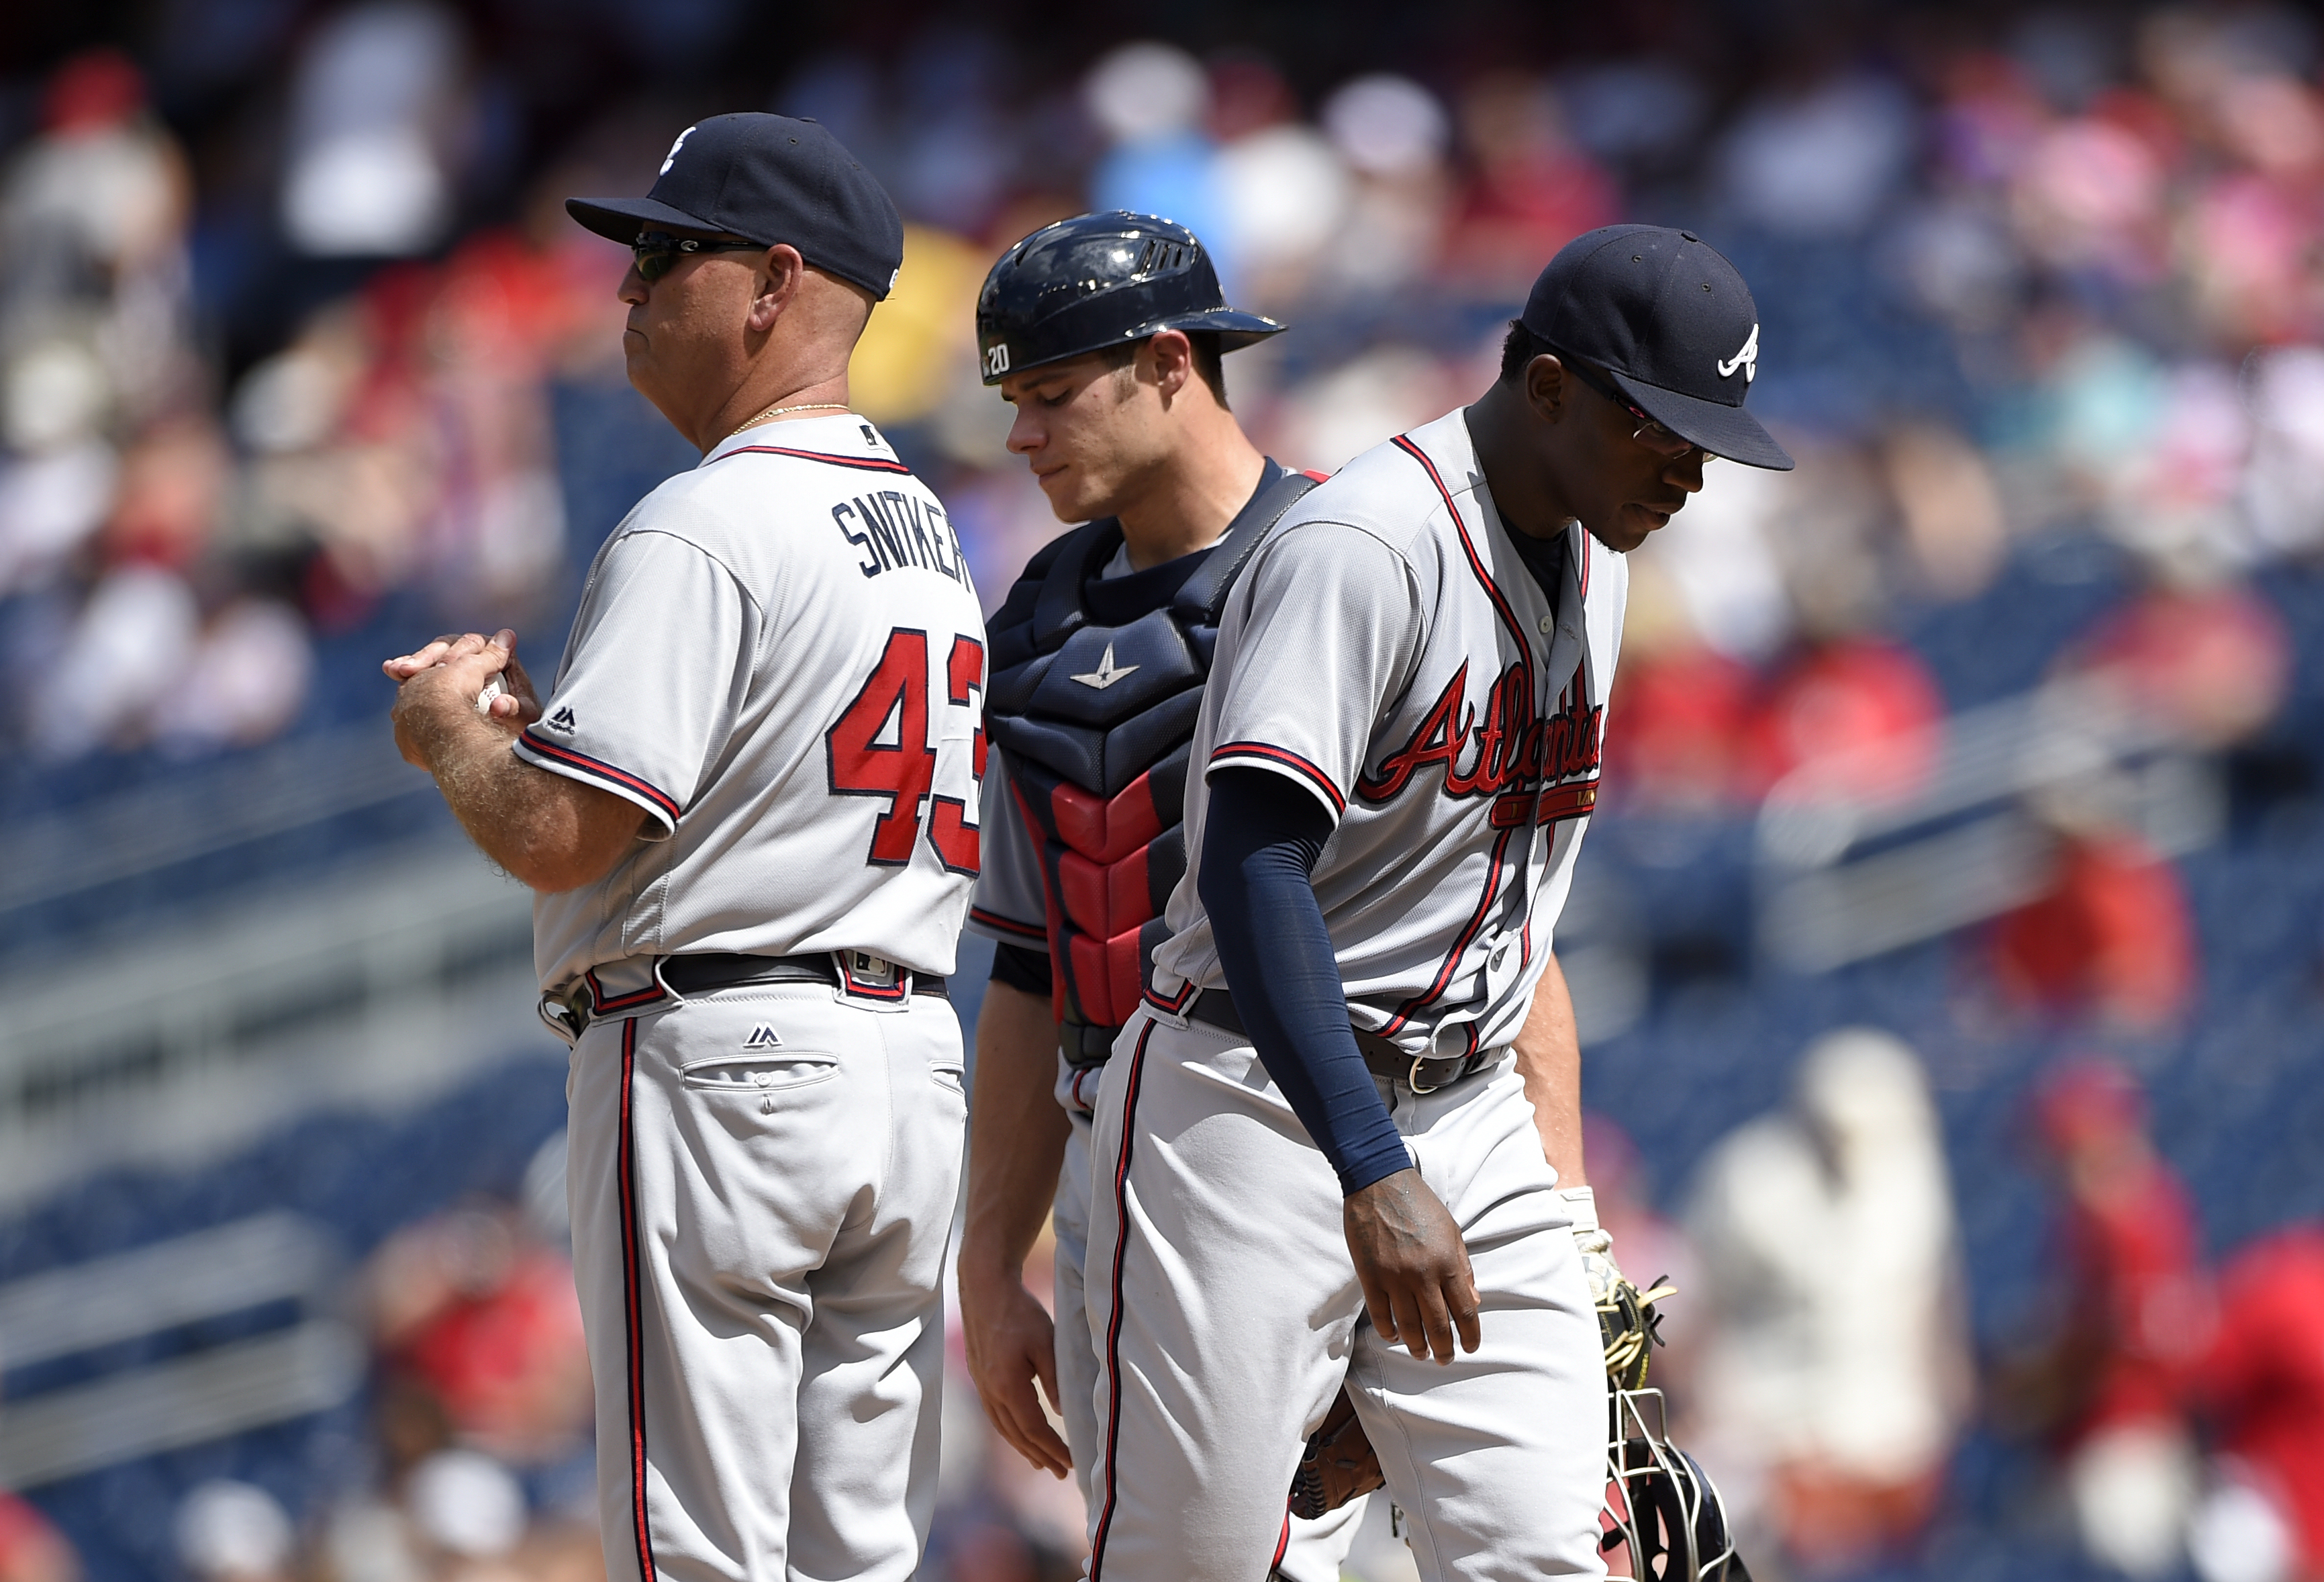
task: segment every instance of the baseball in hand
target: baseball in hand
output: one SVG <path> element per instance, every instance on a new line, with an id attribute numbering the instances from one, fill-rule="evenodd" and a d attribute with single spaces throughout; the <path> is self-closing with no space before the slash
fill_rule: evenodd
<path id="1" fill-rule="evenodd" d="M 476 698 L 475 706 L 480 716 L 490 717 L 493 700 L 502 696 L 506 689 L 502 676 L 497 672 L 487 678 Z"/>

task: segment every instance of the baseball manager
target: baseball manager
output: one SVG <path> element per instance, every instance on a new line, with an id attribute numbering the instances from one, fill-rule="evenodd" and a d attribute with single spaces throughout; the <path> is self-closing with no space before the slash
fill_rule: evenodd
<path id="1" fill-rule="evenodd" d="M 580 224 L 632 247 L 624 346 L 631 381 L 704 456 L 639 504 L 596 555 L 554 688 L 540 700 L 513 657 L 513 634 L 443 640 L 394 661 L 396 736 L 488 856 L 532 888 L 543 1015 L 571 1042 L 569 1176 L 576 1267 L 595 1387 L 601 1523 L 612 1582 L 827 1577 L 901 1582 L 917 1568 L 933 1507 L 943 1339 L 938 1282 L 955 1198 L 965 1113 L 960 1031 L 945 990 L 978 859 L 984 648 L 978 601 L 945 510 L 847 402 L 848 356 L 900 264 L 902 226 L 887 195 L 817 124 L 753 113 L 706 119 L 678 136 L 647 199 L 567 202 Z"/>

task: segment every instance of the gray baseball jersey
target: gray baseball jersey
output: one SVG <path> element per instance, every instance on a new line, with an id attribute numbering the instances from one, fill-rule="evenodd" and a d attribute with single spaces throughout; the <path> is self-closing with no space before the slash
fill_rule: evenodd
<path id="1" fill-rule="evenodd" d="M 1426 1582 L 1484 1582 L 1516 1576 L 1597 1579 L 1606 1384 L 1594 1313 L 1563 1201 L 1508 1043 L 1529 1007 L 1596 791 L 1605 692 L 1613 674 L 1626 580 L 1623 562 L 1570 528 L 1556 597 L 1542 590 L 1498 515 L 1458 412 L 1363 455 L 1294 505 L 1231 594 L 1193 741 L 1194 762 L 1280 773 L 1312 794 L 1335 822 L 1312 877 L 1354 1020 L 1411 1050 L 1497 1056 L 1467 1079 L 1393 1096 L 1392 1119 L 1416 1165 L 1460 1229 L 1483 1305 L 1481 1347 L 1443 1366 L 1384 1344 L 1369 1324 L 1347 1244 L 1342 1186 L 1244 1037 L 1196 1019 L 1198 992 L 1224 983 L 1196 886 L 1209 800 L 1206 778 L 1187 787 L 1187 874 L 1173 892 L 1145 1005 L 1117 1040 L 1094 1105 L 1084 1305 L 1098 1374 L 1090 1387 L 1098 1454 L 1092 1474 L 1090 1582 L 1226 1582 L 1256 1576 L 1286 1540 L 1282 1487 L 1343 1380 L 1375 1448 Z"/>
<path id="2" fill-rule="evenodd" d="M 597 553 L 546 712 L 515 743 L 521 759 L 632 800 L 648 815 L 640 841 L 603 881 L 535 902 L 536 965 L 544 988 L 559 989 L 604 962 L 696 951 L 779 955 L 862 949 L 921 973 L 949 974 L 978 861 L 984 641 L 979 602 L 948 514 L 868 421 L 841 414 L 746 430 L 645 497 Z"/>
<path id="3" fill-rule="evenodd" d="M 1628 564 L 1570 525 L 1563 595 L 1554 605 L 1519 560 L 1489 495 L 1460 411 L 1365 453 L 1293 506 L 1233 589 L 1192 745 L 1195 763 L 1280 772 L 1315 796 L 1337 824 L 1313 875 L 1354 1021 L 1416 1051 L 1460 1054 L 1508 1042 L 1523 1024 L 1597 792 L 1605 696 L 1615 674 Z M 1224 979 L 1196 886 L 1208 795 L 1206 780 L 1187 788 L 1187 869 L 1164 914 L 1173 934 L 1156 952 L 1150 1000 L 1172 1013 Z"/>

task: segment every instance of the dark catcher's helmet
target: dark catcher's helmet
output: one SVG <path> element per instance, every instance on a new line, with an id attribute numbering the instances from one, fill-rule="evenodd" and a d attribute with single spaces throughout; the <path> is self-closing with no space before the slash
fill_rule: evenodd
<path id="1" fill-rule="evenodd" d="M 1660 1391 L 1615 1388 L 1609 1391 L 1610 1427 L 1608 1451 L 1608 1484 L 1601 1510 L 1602 1550 L 1627 1550 L 1627 1574 L 1641 1582 L 1752 1582 L 1733 1540 L 1718 1491 L 1701 1464 L 1668 1439 Z"/>
<path id="2" fill-rule="evenodd" d="M 982 381 L 989 386 L 1013 374 L 1083 354 L 1142 339 L 1164 329 L 1216 334 L 1222 353 L 1252 344 L 1287 328 L 1274 319 L 1227 307 L 1212 261 L 1194 232 L 1168 219 L 1117 210 L 1075 217 L 1038 229 L 1015 245 L 992 267 L 979 296 L 976 322 Z"/>

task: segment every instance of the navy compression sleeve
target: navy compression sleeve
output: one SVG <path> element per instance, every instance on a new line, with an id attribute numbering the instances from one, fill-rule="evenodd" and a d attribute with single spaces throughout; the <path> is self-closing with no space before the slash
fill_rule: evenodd
<path id="1" fill-rule="evenodd" d="M 1212 775 L 1198 888 L 1236 1007 L 1265 1069 L 1333 1165 L 1346 1195 L 1412 1165 L 1411 1161 L 1352 1037 L 1335 956 L 1311 882 L 1312 869 L 1332 831 L 1328 816 L 1312 795 L 1283 776 L 1259 770 L 1229 768 Z"/>

